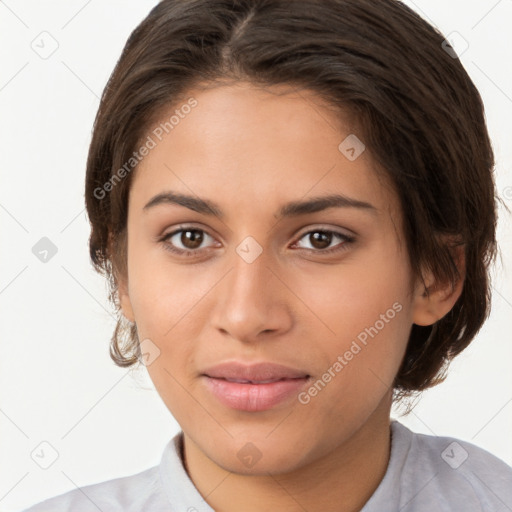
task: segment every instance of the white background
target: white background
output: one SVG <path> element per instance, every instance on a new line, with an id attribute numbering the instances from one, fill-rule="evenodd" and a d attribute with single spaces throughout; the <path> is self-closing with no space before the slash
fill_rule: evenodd
<path id="1" fill-rule="evenodd" d="M 1 344 L 0 373 L 0 511 L 16 510 L 73 488 L 141 471 L 159 462 L 164 445 L 180 429 L 157 395 L 143 369 L 136 372 L 116 367 L 108 356 L 108 345 L 115 322 L 108 301 L 106 283 L 93 271 L 88 258 L 88 224 L 84 209 L 84 169 L 93 120 L 99 103 L 99 97 L 129 34 L 157 2 L 153 0 L 67 0 L 48 2 L 8 0 L 0 3 L 0 138 L 2 142 L 0 202 L 0 336 Z M 504 261 L 495 270 L 493 311 L 491 317 L 473 344 L 452 364 L 447 382 L 425 394 L 412 413 L 400 420 L 415 431 L 456 437 L 477 444 L 512 464 L 512 419 L 511 324 L 512 308 L 510 215 L 500 210 L 499 238 Z M 497 161 L 497 187 L 508 206 L 512 206 L 512 145 L 510 141 L 512 109 L 512 0 L 417 0 L 406 2 L 447 35 L 456 30 L 470 45 L 460 58 L 483 96 Z M 43 440 L 51 444 L 59 455 L 55 463 L 44 471 L 29 455 Z M 58 43 L 57 51 L 44 60 L 30 46 L 44 30 Z M 44 236 L 56 245 L 58 253 L 45 264 L 35 257 L 31 248 Z M 46 49 L 52 46 L 46 35 Z"/>

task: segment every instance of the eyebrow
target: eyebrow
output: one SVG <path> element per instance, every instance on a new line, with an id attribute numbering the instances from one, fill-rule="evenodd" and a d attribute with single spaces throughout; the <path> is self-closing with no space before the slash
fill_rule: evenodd
<path id="1" fill-rule="evenodd" d="M 373 214 L 378 212 L 377 208 L 368 202 L 362 201 L 339 194 L 330 194 L 330 195 L 314 197 L 303 201 L 292 201 L 282 206 L 277 215 L 278 219 L 303 215 L 318 212 L 330 208 L 355 208 L 367 211 Z M 210 200 L 171 191 L 166 191 L 155 196 L 143 207 L 143 211 L 147 211 L 152 208 L 164 204 L 176 204 L 202 214 L 214 216 L 220 219 L 224 219 L 224 214 L 218 204 Z"/>

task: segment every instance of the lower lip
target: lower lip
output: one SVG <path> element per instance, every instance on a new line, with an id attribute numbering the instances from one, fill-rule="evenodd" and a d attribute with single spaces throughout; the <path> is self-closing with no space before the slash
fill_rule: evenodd
<path id="1" fill-rule="evenodd" d="M 228 407 L 239 410 L 246 411 L 255 412 L 267 410 L 273 407 L 289 398 L 293 395 L 297 395 L 301 388 L 310 380 L 306 377 L 302 378 L 281 380 L 275 382 L 262 384 L 240 383 L 232 382 L 222 379 L 204 376 L 206 386 L 219 401 Z"/>

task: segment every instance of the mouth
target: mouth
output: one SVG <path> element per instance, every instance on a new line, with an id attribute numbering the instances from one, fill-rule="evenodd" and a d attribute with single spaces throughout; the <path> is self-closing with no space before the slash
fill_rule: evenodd
<path id="1" fill-rule="evenodd" d="M 308 384 L 311 378 L 308 374 L 302 377 L 256 380 L 215 377 L 202 374 L 201 378 L 208 393 L 220 404 L 229 409 L 255 413 L 270 410 L 295 398 Z"/>
<path id="2" fill-rule="evenodd" d="M 213 378 L 222 379 L 232 382 L 241 383 L 249 383 L 262 384 L 269 383 L 285 379 L 292 379 L 309 377 L 308 373 L 302 370 L 287 366 L 270 362 L 263 362 L 250 364 L 246 364 L 242 362 L 232 360 L 218 364 L 203 371 L 202 375 Z"/>
<path id="3" fill-rule="evenodd" d="M 231 360 L 219 364 L 203 371 L 201 375 L 202 380 L 208 393 L 215 398 L 218 403 L 228 408 L 248 412 L 259 412 L 271 409 L 288 401 L 302 390 L 311 379 L 311 375 L 305 371 L 292 367 L 269 362 L 262 362 L 254 364 L 245 364 L 241 361 Z"/>
<path id="4" fill-rule="evenodd" d="M 223 378 L 219 378 L 220 380 L 224 380 L 228 382 L 242 384 L 256 384 L 260 385 L 289 380 L 295 380 L 310 377 L 306 376 L 304 377 L 297 377 L 292 379 L 286 378 L 271 379 L 263 380 L 255 380 L 237 379 Z M 209 378 L 211 376 L 205 375 Z M 210 378 L 215 378 L 214 376 Z"/>

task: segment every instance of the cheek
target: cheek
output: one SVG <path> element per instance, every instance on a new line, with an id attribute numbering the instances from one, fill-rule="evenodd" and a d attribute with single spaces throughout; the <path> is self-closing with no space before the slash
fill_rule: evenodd
<path id="1" fill-rule="evenodd" d="M 298 294 L 307 292 L 308 304 L 321 320 L 316 336 L 316 342 L 325 367 L 319 369 L 320 373 L 326 372 L 337 377 L 324 376 L 330 382 L 324 389 L 330 388 L 324 397 L 336 403 L 359 408 L 365 400 L 369 406 L 391 386 L 405 351 L 412 322 L 411 298 L 409 294 L 409 268 L 400 253 L 382 248 L 375 258 L 340 267 L 329 275 L 311 275 L 302 281 L 302 289 Z M 333 409 L 332 414 L 338 413 Z"/>
<path id="2" fill-rule="evenodd" d="M 387 333 L 404 331 L 402 325 L 410 323 L 409 267 L 402 254 L 393 247 L 382 244 L 371 251 L 362 252 L 351 255 L 341 265 L 319 267 L 310 272 L 303 272 L 300 278 L 295 280 L 299 296 L 307 298 L 305 301 L 313 312 L 329 329 L 321 328 L 329 337 L 344 340 L 355 338 L 366 329 L 376 325 L 378 330 Z"/>
<path id="3" fill-rule="evenodd" d="M 366 294 L 360 292 L 346 295 L 339 292 L 333 294 L 334 299 L 331 303 L 324 319 L 334 333 L 315 337 L 317 360 L 323 363 L 316 366 L 317 373 L 311 386 L 301 398 L 301 402 L 312 418 L 324 416 L 326 425 L 334 425 L 347 424 L 348 418 L 355 424 L 361 422 L 371 414 L 391 388 L 406 349 L 410 326 L 408 306 L 397 299 L 398 293 L 384 294 L 380 288 L 379 295 L 375 292 Z"/>
<path id="4" fill-rule="evenodd" d="M 156 346 L 158 355 L 146 368 L 152 381 L 165 404 L 180 421 L 192 421 L 191 395 L 190 384 L 194 379 L 194 371 L 197 367 L 195 356 L 197 348 L 196 340 L 200 338 L 202 308 L 197 306 L 210 287 L 208 282 L 193 278 L 187 267 L 170 266 L 164 262 L 154 261 L 150 264 L 139 264 L 137 271 L 133 273 L 130 285 L 130 294 L 139 336 L 141 343 L 148 339 Z"/>
<path id="5" fill-rule="evenodd" d="M 141 243 L 138 248 L 133 248 L 129 254 L 129 294 L 138 328 L 145 337 L 153 336 L 161 340 L 171 339 L 177 330 L 183 330 L 191 313 L 214 283 L 214 276 L 209 276 L 208 272 L 200 272 L 192 265 L 180 265 L 171 262 L 170 258 L 162 247 L 145 247 Z M 198 273 L 203 277 L 198 279 Z"/>
<path id="6" fill-rule="evenodd" d="M 204 416 L 204 410 L 200 401 L 194 399 L 195 391 L 191 384 L 189 376 L 184 374 L 190 366 L 188 354 L 182 355 L 182 350 L 178 347 L 174 347 L 164 352 L 150 365 L 146 367 L 149 376 L 157 392 L 167 409 L 178 422 L 182 425 L 192 426 L 198 422 L 198 417 Z"/>
<path id="7" fill-rule="evenodd" d="M 195 376 L 193 370 L 198 366 L 195 362 L 197 346 L 208 312 L 205 307 L 209 293 L 219 278 L 211 272 L 200 272 L 192 265 L 179 265 L 171 263 L 162 249 L 149 248 L 145 250 L 132 250 L 129 261 L 129 291 L 138 331 L 139 341 L 149 340 L 155 345 L 158 356 L 147 368 L 153 382 L 166 401 L 179 404 L 182 399 L 183 389 L 180 385 L 190 382 Z"/>

